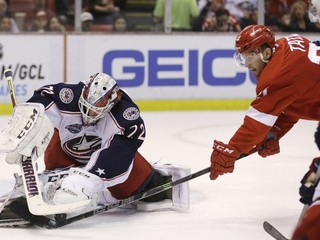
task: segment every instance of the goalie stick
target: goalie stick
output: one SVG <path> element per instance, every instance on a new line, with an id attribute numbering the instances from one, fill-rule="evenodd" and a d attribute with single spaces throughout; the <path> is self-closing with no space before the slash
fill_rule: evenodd
<path id="1" fill-rule="evenodd" d="M 51 229 L 55 229 L 75 222 L 92 216 L 97 215 L 115 208 L 129 204 L 159 193 L 165 191 L 174 187 L 175 186 L 195 178 L 203 175 L 210 172 L 210 167 L 204 169 L 184 177 L 173 182 L 169 182 L 141 193 L 132 196 L 125 199 L 120 200 L 115 203 L 105 205 L 98 208 L 70 218 L 60 220 L 58 219 L 52 219 L 42 216 L 34 216 L 29 212 L 27 210 L 23 203 L 19 202 L 13 202 L 10 207 L 12 211 L 21 217 L 40 227 Z"/>
<path id="2" fill-rule="evenodd" d="M 37 215 L 48 215 L 68 212 L 72 211 L 77 210 L 90 204 L 90 200 L 87 200 L 75 203 L 63 204 L 57 205 L 53 205 L 49 204 L 44 201 L 42 196 L 40 184 L 37 172 L 36 161 L 36 149 L 34 148 L 32 152 L 30 157 L 23 156 L 20 165 L 25 193 L 29 209 L 32 214 Z M 17 104 L 16 98 L 14 90 L 12 70 L 7 68 L 4 72 L 6 79 L 7 79 L 9 91 L 13 107 L 15 107 Z M 32 117 L 35 118 L 36 116 L 36 112 Z M 28 128 L 31 123 L 28 122 Z"/>
<path id="3" fill-rule="evenodd" d="M 154 195 L 172 188 L 175 186 L 198 177 L 210 172 L 212 167 L 209 167 L 184 177 L 173 182 L 169 182 L 141 193 L 132 196 L 125 199 L 120 200 L 115 203 L 105 205 L 89 211 L 70 218 L 65 219 L 61 218 L 52 219 L 42 216 L 35 216 L 30 213 L 26 207 L 24 207 L 23 203 L 19 202 L 14 203 L 10 207 L 13 212 L 25 219 L 29 221 L 33 224 L 43 228 L 52 229 L 59 228 L 86 218 L 100 214 L 108 211 L 112 209 L 133 203 L 148 197 Z M 237 160 L 242 158 L 248 156 L 248 154 L 241 154 Z M 252 151 L 249 155 L 253 153 Z"/>
<path id="4" fill-rule="evenodd" d="M 120 200 L 115 203 L 109 204 L 99 207 L 94 210 L 89 211 L 70 218 L 64 219 L 53 219 L 47 218 L 43 216 L 34 216 L 29 212 L 27 210 L 21 203 L 17 202 L 11 205 L 11 210 L 23 218 L 40 227 L 51 229 L 59 228 L 64 226 L 86 218 L 103 213 L 112 209 L 133 203 L 148 197 L 170 189 L 175 186 L 198 177 L 210 172 L 211 168 L 212 167 L 208 167 L 199 171 L 172 182 L 169 182 L 141 193 L 132 196 L 125 199 Z M 248 156 L 248 154 L 241 154 L 237 160 L 242 158 Z"/>

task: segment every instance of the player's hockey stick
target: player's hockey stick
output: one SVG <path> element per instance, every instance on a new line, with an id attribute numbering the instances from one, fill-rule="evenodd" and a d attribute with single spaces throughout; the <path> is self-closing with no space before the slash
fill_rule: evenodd
<path id="1" fill-rule="evenodd" d="M 266 232 L 275 239 L 278 240 L 290 240 L 287 238 L 278 231 L 274 226 L 269 223 L 270 222 L 265 221 L 263 224 L 263 227 Z"/>
<path id="2" fill-rule="evenodd" d="M 76 203 L 65 204 L 53 205 L 49 204 L 44 201 L 42 196 L 40 184 L 37 172 L 36 161 L 37 155 L 36 157 L 35 148 L 30 157 L 23 156 L 20 165 L 26 198 L 30 212 L 35 215 L 48 215 L 67 212 L 74 211 L 86 206 L 90 203 L 90 200 L 87 200 Z M 12 70 L 7 68 L 4 73 L 8 83 L 9 91 L 13 107 L 15 107 L 17 103 L 15 94 L 14 90 Z M 28 122 L 26 128 L 31 126 L 33 124 Z M 35 118 L 36 113 L 30 117 Z"/>

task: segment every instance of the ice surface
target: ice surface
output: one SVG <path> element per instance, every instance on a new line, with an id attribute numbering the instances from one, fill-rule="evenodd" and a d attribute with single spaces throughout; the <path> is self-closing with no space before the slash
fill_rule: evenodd
<path id="1" fill-rule="evenodd" d="M 281 141 L 281 151 L 278 155 L 263 159 L 256 154 L 237 161 L 234 173 L 222 176 L 215 181 L 210 181 L 207 174 L 190 181 L 191 195 L 191 203 L 190 210 L 186 212 L 167 211 L 157 212 L 139 212 L 118 209 L 71 224 L 60 229 L 52 230 L 37 229 L 33 230 L 17 229 L 0 229 L 0 238 L 4 240 L 41 240 L 45 239 L 62 240 L 70 239 L 85 240 L 89 239 L 114 240 L 164 240 L 168 239 L 195 240 L 205 239 L 216 240 L 244 240 L 252 239 L 267 240 L 273 239 L 263 231 L 262 222 L 267 220 L 279 229 L 285 236 L 290 237 L 303 206 L 298 200 L 299 181 L 307 170 L 311 160 L 319 154 L 313 137 L 317 122 L 300 121 Z M 194 111 L 192 112 L 146 112 L 142 114 L 147 127 L 147 137 L 140 151 L 150 162 L 175 163 L 190 166 L 193 173 L 209 166 L 212 142 L 216 139 L 227 142 L 237 128 L 241 125 L 244 115 L 244 111 Z M 0 194 L 10 191 L 13 184 L 13 172 L 19 172 L 19 167 L 6 164 L 3 155 L 1 155 L 0 180 Z M 0 117 L 1 130 L 6 124 L 9 117 Z"/>

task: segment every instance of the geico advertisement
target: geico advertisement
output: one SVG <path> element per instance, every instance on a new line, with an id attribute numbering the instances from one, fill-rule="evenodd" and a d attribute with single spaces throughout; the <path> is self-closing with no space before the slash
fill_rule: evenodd
<path id="1" fill-rule="evenodd" d="M 216 34 L 208 35 L 173 35 L 87 35 L 80 38 L 76 35 L 68 36 L 68 73 L 67 78 L 69 82 L 76 82 L 88 77 L 95 72 L 102 71 L 109 74 L 115 78 L 121 87 L 128 91 L 130 95 L 137 99 L 196 99 L 233 98 L 252 98 L 255 93 L 256 78 L 246 69 L 238 67 L 233 59 L 235 34 L 221 35 Z"/>
<path id="2" fill-rule="evenodd" d="M 7 68 L 11 68 L 13 72 L 14 86 L 16 96 L 19 103 L 25 101 L 32 96 L 34 90 L 42 86 L 50 83 L 63 81 L 64 72 L 63 65 L 63 45 L 64 43 L 62 35 L 18 35 L 1 35 L 0 42 L 0 103 L 10 103 L 10 97 L 6 79 L 5 79 L 3 71 Z"/>

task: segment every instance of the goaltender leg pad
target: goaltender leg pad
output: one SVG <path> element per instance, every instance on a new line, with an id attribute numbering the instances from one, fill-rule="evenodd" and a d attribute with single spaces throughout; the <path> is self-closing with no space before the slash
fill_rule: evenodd
<path id="1" fill-rule="evenodd" d="M 53 127 L 50 121 L 44 113 L 44 107 L 42 104 L 34 103 L 23 103 L 17 105 L 14 109 L 13 115 L 6 128 L 1 132 L 0 139 L 0 152 L 16 152 L 22 155 L 29 157 L 36 147 L 36 154 L 38 157 L 42 155 L 50 140 L 53 134 Z"/>
<path id="2" fill-rule="evenodd" d="M 189 183 L 188 181 L 180 184 L 172 188 L 172 199 L 165 199 L 161 201 L 157 202 L 146 203 L 141 201 L 137 202 L 137 210 L 148 211 L 161 210 L 166 209 L 181 210 L 185 210 L 189 209 L 190 202 Z M 165 164 L 163 165 L 159 164 L 155 164 L 152 166 L 164 176 L 171 176 L 173 182 L 191 174 L 190 168 L 184 166 L 180 166 L 171 164 Z"/>

